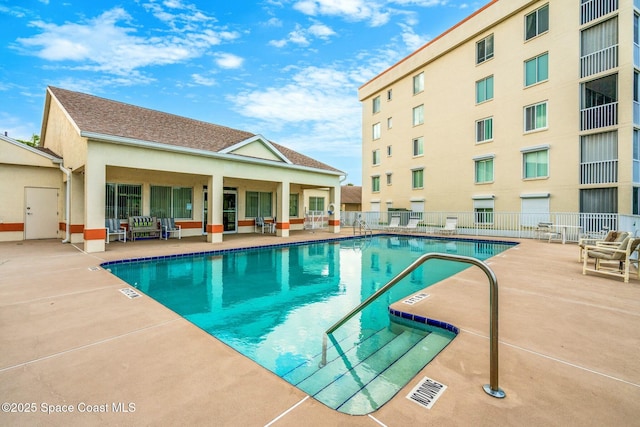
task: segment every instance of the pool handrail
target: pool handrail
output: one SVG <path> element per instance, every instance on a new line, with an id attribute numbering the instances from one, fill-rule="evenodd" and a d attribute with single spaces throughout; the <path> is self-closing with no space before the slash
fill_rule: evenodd
<path id="1" fill-rule="evenodd" d="M 427 253 L 422 255 L 377 291 L 344 316 L 337 322 L 325 331 L 323 338 L 322 359 L 321 366 L 326 365 L 327 337 L 384 293 L 425 262 L 431 259 L 437 259 L 467 263 L 477 266 L 484 271 L 488 278 L 490 283 L 490 384 L 484 385 L 483 388 L 485 392 L 493 397 L 502 398 L 506 396 L 505 392 L 499 388 L 498 381 L 498 285 L 496 275 L 487 264 L 476 258 L 460 255 L 437 253 Z"/>

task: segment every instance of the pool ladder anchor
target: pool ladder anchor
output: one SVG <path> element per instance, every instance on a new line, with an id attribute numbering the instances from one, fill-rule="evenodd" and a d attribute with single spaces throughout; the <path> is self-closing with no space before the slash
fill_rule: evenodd
<path id="1" fill-rule="evenodd" d="M 490 383 L 483 386 L 483 390 L 489 395 L 496 398 L 503 398 L 507 395 L 499 386 L 498 381 L 499 373 L 498 358 L 498 285 L 496 275 L 487 264 L 480 260 L 472 257 L 451 254 L 433 253 L 428 253 L 421 256 L 386 284 L 325 331 L 322 342 L 322 360 L 320 364 L 321 367 L 327 364 L 327 337 L 384 293 L 391 288 L 424 263 L 431 259 L 437 259 L 465 263 L 474 265 L 480 268 L 488 276 L 490 287 Z"/>

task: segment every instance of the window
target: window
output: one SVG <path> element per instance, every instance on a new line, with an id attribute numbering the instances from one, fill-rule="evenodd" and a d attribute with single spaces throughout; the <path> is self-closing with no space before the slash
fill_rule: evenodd
<path id="1" fill-rule="evenodd" d="M 150 215 L 159 218 L 192 218 L 192 197 L 193 191 L 191 187 L 179 187 L 157 186 L 151 186 L 150 191 Z"/>
<path id="2" fill-rule="evenodd" d="M 547 101 L 525 107 L 524 110 L 525 132 L 543 129 L 547 127 Z"/>
<path id="3" fill-rule="evenodd" d="M 379 165 L 381 160 L 380 157 L 380 151 L 381 150 L 377 149 L 372 152 L 372 164 L 375 165 Z"/>
<path id="4" fill-rule="evenodd" d="M 549 203 L 550 197 L 550 193 L 535 193 L 533 194 L 525 194 L 521 195 L 521 224 L 524 226 L 534 227 L 541 222 L 551 222 L 550 215 L 550 207 Z"/>
<path id="5" fill-rule="evenodd" d="M 309 198 L 309 210 L 312 211 L 324 211 L 325 207 L 325 198 L 323 197 L 316 197 L 312 196 L 310 197 Z"/>
<path id="6" fill-rule="evenodd" d="M 493 182 L 493 158 L 484 158 L 475 160 L 475 183 L 484 183 Z"/>
<path id="7" fill-rule="evenodd" d="M 549 8 L 548 4 L 525 16 L 525 40 L 528 40 L 548 31 L 549 29 Z"/>
<path id="8" fill-rule="evenodd" d="M 415 107 L 413 109 L 413 124 L 414 126 L 419 125 L 424 123 L 424 105 L 419 105 L 421 106 Z"/>
<path id="9" fill-rule="evenodd" d="M 380 177 L 378 176 L 374 176 L 371 178 L 372 192 L 379 192 L 380 190 Z"/>
<path id="10" fill-rule="evenodd" d="M 493 224 L 493 215 L 494 211 L 493 208 L 474 208 L 474 218 L 476 224 Z"/>
<path id="11" fill-rule="evenodd" d="M 375 140 L 379 139 L 381 136 L 381 126 L 379 122 L 372 126 L 372 139 Z"/>
<path id="12" fill-rule="evenodd" d="M 542 81 L 548 80 L 548 53 L 545 53 L 529 60 L 525 61 L 524 69 L 525 75 L 525 87 L 529 86 Z"/>
<path id="13" fill-rule="evenodd" d="M 526 179 L 543 178 L 548 177 L 549 161 L 548 149 L 542 149 L 542 150 L 523 152 L 523 178 Z"/>
<path id="14" fill-rule="evenodd" d="M 392 156 L 392 147 L 393 146 L 389 145 L 387 147 L 387 155 L 388 157 Z"/>
<path id="15" fill-rule="evenodd" d="M 272 192 L 260 192 L 246 191 L 245 217 L 272 217 Z"/>
<path id="16" fill-rule="evenodd" d="M 423 72 L 413 77 L 413 93 L 414 95 L 424 91 L 424 74 Z"/>
<path id="17" fill-rule="evenodd" d="M 476 121 L 476 142 L 482 142 L 489 141 L 493 139 L 492 121 L 493 121 L 492 117 L 487 118 Z"/>
<path id="18" fill-rule="evenodd" d="M 420 168 L 422 169 L 417 169 L 412 171 L 412 189 L 422 189 L 423 187 L 424 173 L 424 169 Z"/>
<path id="19" fill-rule="evenodd" d="M 414 158 L 416 156 L 420 156 L 424 154 L 423 147 L 423 137 L 420 137 L 413 139 L 412 144 L 413 154 Z"/>
<path id="20" fill-rule="evenodd" d="M 106 183 L 105 218 L 112 219 L 127 219 L 131 216 L 137 216 L 142 215 L 142 185 Z"/>
<path id="21" fill-rule="evenodd" d="M 298 217 L 299 209 L 299 194 L 290 194 L 289 197 L 289 216 L 292 217 Z"/>
<path id="22" fill-rule="evenodd" d="M 387 185 L 392 185 L 392 173 L 387 173 L 386 176 L 386 181 Z"/>
<path id="23" fill-rule="evenodd" d="M 372 110 L 373 114 L 380 112 L 381 105 L 380 100 L 380 96 L 378 96 L 374 98 L 372 102 Z"/>
<path id="24" fill-rule="evenodd" d="M 494 37 L 492 33 L 491 35 L 476 43 L 476 63 L 479 64 L 493 57 L 494 53 Z"/>
<path id="25" fill-rule="evenodd" d="M 493 94 L 494 85 L 493 76 L 490 76 L 476 82 L 476 103 L 480 103 L 484 102 L 493 98 L 494 92 Z"/>
<path id="26" fill-rule="evenodd" d="M 389 117 L 387 120 L 387 125 L 388 129 L 391 129 L 393 125 L 392 121 L 392 117 Z"/>
<path id="27" fill-rule="evenodd" d="M 392 99 L 392 89 L 388 89 L 390 90 L 387 90 L 387 101 L 391 101 Z"/>

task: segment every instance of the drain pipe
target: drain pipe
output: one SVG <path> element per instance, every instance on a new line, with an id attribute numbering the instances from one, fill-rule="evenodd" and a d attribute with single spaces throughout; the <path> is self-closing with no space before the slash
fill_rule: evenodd
<path id="1" fill-rule="evenodd" d="M 66 188 L 65 203 L 65 214 L 66 234 L 65 238 L 61 243 L 69 243 L 71 238 L 70 233 L 70 208 L 71 186 L 71 169 L 67 169 L 63 167 L 62 162 L 59 165 L 60 170 L 67 176 Z"/>

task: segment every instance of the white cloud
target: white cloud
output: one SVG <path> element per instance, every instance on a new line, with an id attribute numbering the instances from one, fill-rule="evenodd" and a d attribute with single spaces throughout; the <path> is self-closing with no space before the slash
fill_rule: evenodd
<path id="1" fill-rule="evenodd" d="M 199 74 L 192 74 L 191 76 L 193 80 L 197 85 L 208 86 L 212 86 L 216 85 L 216 80 L 212 78 L 203 76 Z"/>
<path id="2" fill-rule="evenodd" d="M 331 28 L 323 24 L 313 24 L 308 28 L 308 32 L 313 35 L 319 38 L 324 39 L 328 39 L 330 35 L 331 36 L 336 34 Z"/>
<path id="3" fill-rule="evenodd" d="M 227 69 L 235 69 L 239 68 L 243 65 L 244 59 L 240 57 L 233 54 L 227 53 L 220 53 L 216 55 L 216 62 L 219 67 Z"/>
<path id="4" fill-rule="evenodd" d="M 329 27 L 320 23 L 315 23 L 304 29 L 300 24 L 296 24 L 295 29 L 288 34 L 286 38 L 278 40 L 273 40 L 269 41 L 269 45 L 279 48 L 285 47 L 289 43 L 298 45 L 299 46 L 309 46 L 313 38 L 327 40 L 332 36 L 337 34 Z"/>
<path id="5" fill-rule="evenodd" d="M 292 7 L 305 15 L 314 16 L 338 16 L 350 21 L 369 21 L 371 26 L 380 26 L 386 24 L 390 18 L 389 12 L 383 12 L 381 4 L 375 1 L 365 0 L 299 0 Z"/>
<path id="6" fill-rule="evenodd" d="M 136 27 L 128 23 L 134 19 L 122 8 L 116 7 L 91 20 L 78 23 L 67 23 L 60 25 L 36 21 L 31 24 L 41 31 L 38 35 L 25 38 L 20 38 L 16 41 L 24 48 L 24 53 L 34 55 L 49 61 L 62 62 L 79 62 L 83 65 L 69 68 L 103 72 L 125 76 L 145 67 L 180 63 L 192 58 L 200 57 L 211 47 L 239 37 L 238 33 L 224 29 L 218 30 L 203 25 L 192 31 L 179 30 L 148 36 L 138 36 Z M 173 1 L 172 7 L 177 7 L 181 3 Z M 189 21 L 193 22 L 194 18 L 190 16 Z"/>

